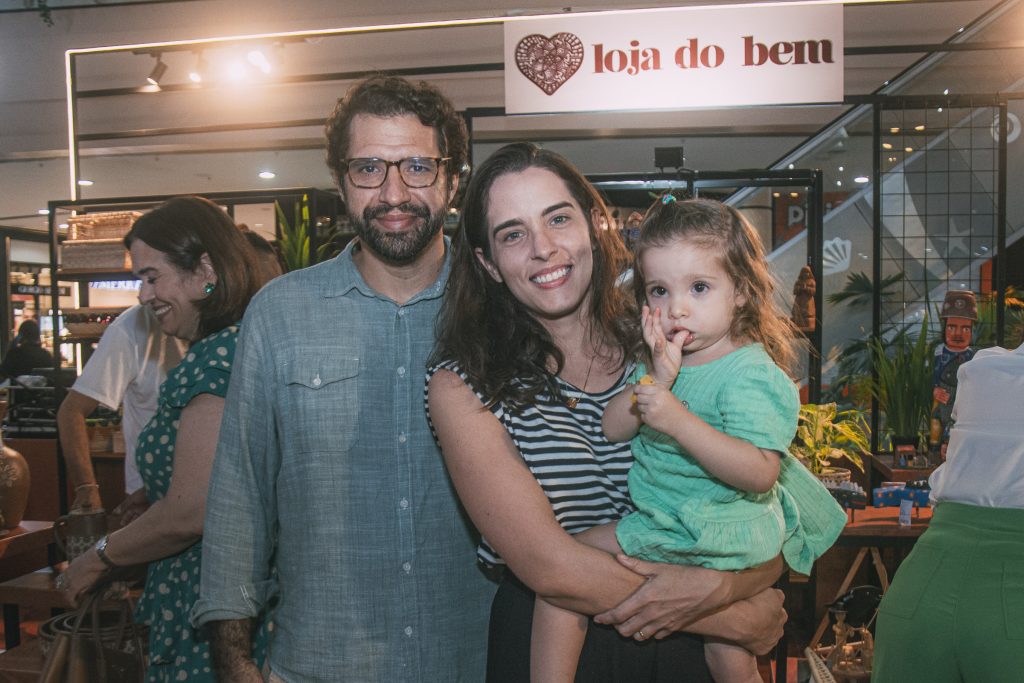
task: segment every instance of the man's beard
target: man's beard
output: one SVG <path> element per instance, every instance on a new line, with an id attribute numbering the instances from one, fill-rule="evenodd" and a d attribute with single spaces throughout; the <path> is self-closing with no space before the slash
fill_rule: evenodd
<path id="1" fill-rule="evenodd" d="M 364 208 L 361 216 L 349 215 L 351 224 L 360 240 L 379 256 L 388 261 L 401 264 L 408 263 L 416 259 L 433 240 L 441 229 L 444 221 L 443 214 L 431 214 L 428 207 L 408 202 L 398 207 L 391 207 L 384 205 Z M 372 227 L 371 222 L 374 218 L 384 215 L 391 209 L 417 216 L 420 220 L 419 224 L 410 231 L 399 233 L 385 232 Z"/>

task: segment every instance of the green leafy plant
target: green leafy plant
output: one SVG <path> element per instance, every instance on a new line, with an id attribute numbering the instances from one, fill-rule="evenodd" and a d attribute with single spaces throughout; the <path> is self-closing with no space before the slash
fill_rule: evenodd
<path id="1" fill-rule="evenodd" d="M 932 403 L 932 367 L 933 350 L 927 339 L 928 319 L 925 315 L 916 336 L 912 336 L 907 329 L 901 330 L 886 343 L 877 337 L 868 341 L 872 360 L 878 379 L 870 383 L 871 392 L 885 416 L 885 424 L 890 436 L 903 437 L 920 437 L 926 431 Z"/>
<path id="2" fill-rule="evenodd" d="M 308 196 L 304 195 L 300 201 L 296 203 L 294 209 L 294 221 L 289 221 L 279 203 L 275 201 L 275 209 L 280 232 L 279 247 L 287 271 L 291 271 L 305 268 L 311 265 L 310 243 L 310 218 Z"/>
<path id="3" fill-rule="evenodd" d="M 828 396 L 843 403 L 851 402 L 862 407 L 870 401 L 869 377 L 871 373 L 871 354 L 870 339 L 857 338 L 852 340 L 842 348 L 837 358 L 837 369 L 836 376 L 828 390 Z M 875 289 L 874 284 L 870 277 L 862 272 L 848 273 L 846 282 L 843 288 L 827 297 L 828 302 L 835 304 L 844 304 L 854 311 L 861 311 L 871 306 Z M 891 300 L 896 294 L 895 289 L 904 279 L 904 272 L 898 272 L 882 279 L 879 288 L 879 295 L 883 303 Z M 884 338 L 892 335 L 893 327 L 880 329 L 880 335 Z"/>
<path id="4" fill-rule="evenodd" d="M 859 308 L 871 305 L 874 291 L 874 284 L 870 277 L 862 272 L 847 274 L 847 280 L 843 288 L 827 297 L 828 302 L 833 304 L 846 303 L 852 307 Z M 894 294 L 892 288 L 904 279 L 904 272 L 898 272 L 882 279 L 879 287 L 880 297 L 883 301 L 891 299 Z"/>
<path id="5" fill-rule="evenodd" d="M 1017 348 L 1024 340 L 1024 301 L 1021 294 L 1013 286 L 1008 286 L 1005 291 L 1004 298 L 1004 333 L 1003 346 L 1007 348 Z M 995 292 L 989 292 L 981 295 L 978 299 L 978 321 L 976 325 L 972 345 L 981 348 L 995 345 L 997 338 L 997 308 L 998 300 Z"/>
<path id="6" fill-rule="evenodd" d="M 803 462 L 813 474 L 819 475 L 835 460 L 844 456 L 861 471 L 864 471 L 862 456 L 869 453 L 869 441 L 866 422 L 861 412 L 853 409 L 839 411 L 836 403 L 805 404 L 800 407 L 798 429 L 790 451 Z"/>

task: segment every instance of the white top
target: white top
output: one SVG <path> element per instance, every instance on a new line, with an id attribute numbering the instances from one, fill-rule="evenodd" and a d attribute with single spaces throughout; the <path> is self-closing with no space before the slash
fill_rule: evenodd
<path id="1" fill-rule="evenodd" d="M 950 501 L 986 507 L 1024 508 L 1024 422 L 1021 418 L 1021 408 L 1024 403 L 1024 344 L 1012 351 L 997 347 L 979 350 L 973 359 L 961 366 L 958 372 L 958 388 L 952 415 L 955 422 L 951 431 L 946 460 L 930 477 L 932 502 Z"/>
<path id="2" fill-rule="evenodd" d="M 126 446 L 125 469 L 126 492 L 132 492 L 143 486 L 135 461 L 136 442 L 142 429 L 157 410 L 159 389 L 168 371 L 179 363 L 187 348 L 185 342 L 165 335 L 148 307 L 135 305 L 121 313 L 105 330 L 94 352 L 72 388 L 76 392 L 93 399 L 112 410 L 124 403 L 122 426 Z"/>

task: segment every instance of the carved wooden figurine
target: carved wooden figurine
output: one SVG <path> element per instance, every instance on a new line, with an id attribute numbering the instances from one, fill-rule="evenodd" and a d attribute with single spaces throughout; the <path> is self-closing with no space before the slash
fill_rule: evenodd
<path id="1" fill-rule="evenodd" d="M 810 266 L 806 265 L 802 268 L 794 285 L 793 292 L 795 296 L 791 317 L 797 328 L 808 334 L 813 333 L 816 328 L 816 308 L 815 303 L 816 283 Z"/>

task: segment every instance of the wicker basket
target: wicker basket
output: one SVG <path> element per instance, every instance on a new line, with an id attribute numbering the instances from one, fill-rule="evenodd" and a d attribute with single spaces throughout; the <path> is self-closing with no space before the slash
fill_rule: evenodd
<path id="1" fill-rule="evenodd" d="M 117 211 L 113 212 L 99 212 L 70 217 L 67 221 L 68 225 L 68 241 L 112 239 L 122 240 L 137 219 L 143 214 L 137 211 Z"/>
<path id="2" fill-rule="evenodd" d="M 98 239 L 92 240 L 66 241 L 62 244 L 61 257 L 61 266 L 63 270 L 118 270 L 131 268 L 130 256 L 124 245 L 122 239 Z"/>
<path id="3" fill-rule="evenodd" d="M 69 310 L 64 312 L 65 325 L 71 335 L 87 337 L 100 337 L 108 325 L 116 319 L 126 308 L 78 308 L 80 309 Z"/>

